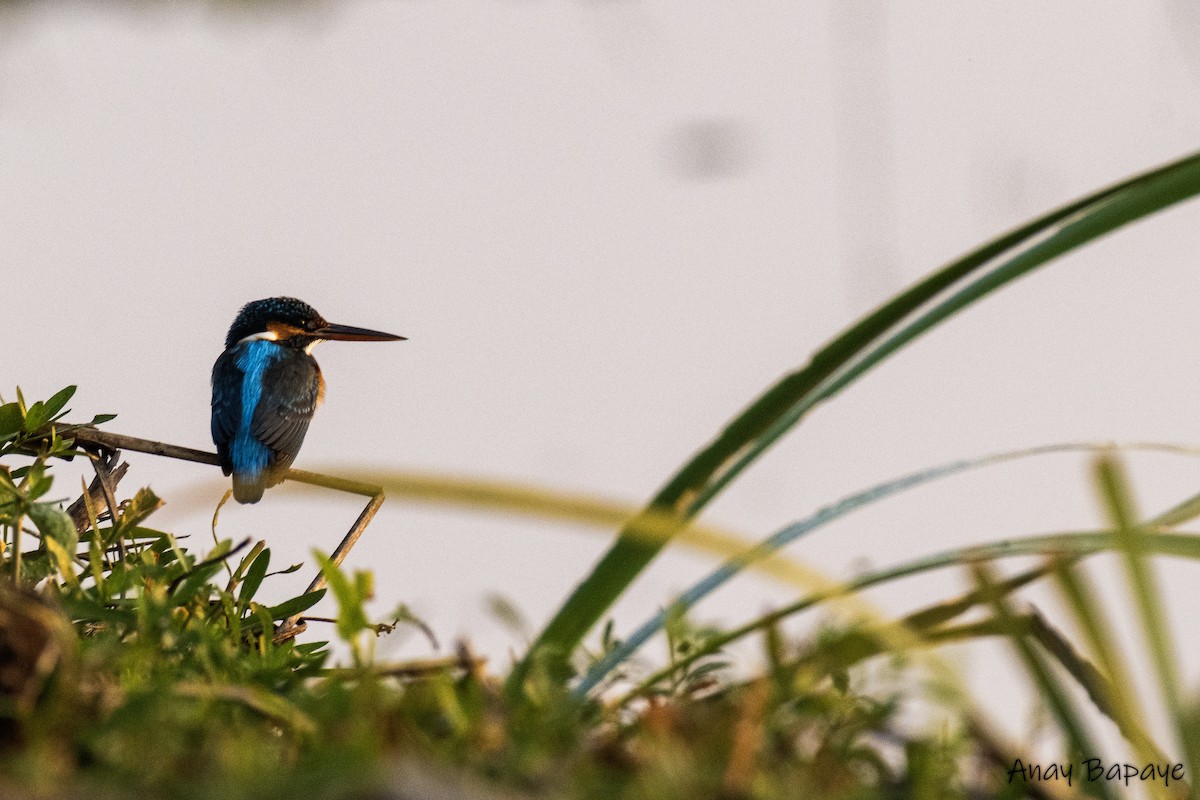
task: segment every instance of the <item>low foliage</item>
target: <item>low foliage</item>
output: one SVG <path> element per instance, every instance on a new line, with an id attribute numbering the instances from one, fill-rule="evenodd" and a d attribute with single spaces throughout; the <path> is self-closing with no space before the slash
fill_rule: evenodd
<path id="1" fill-rule="evenodd" d="M 717 634 L 673 613 L 668 626 L 670 652 L 680 666 L 649 687 L 644 700 L 615 706 L 571 697 L 559 661 L 547 670 L 533 669 L 516 701 L 468 655 L 430 670 L 397 669 L 373 662 L 369 640 L 379 632 L 362 609 L 372 590 L 368 574 L 345 575 L 317 554 L 340 606 L 335 633 L 350 644 L 353 665 L 331 669 L 327 644 L 277 636 L 283 621 L 315 604 L 323 590 L 268 607 L 254 600 L 271 573 L 269 548 L 221 541 L 204 554 L 193 554 L 171 534 L 145 526 L 160 500 L 145 488 L 107 510 L 102 491 L 82 494 L 80 522 L 49 497 L 54 459 L 104 457 L 75 448 L 62 416 L 70 389 L 28 407 L 22 399 L 0 406 L 0 525 L 5 530 L 0 599 L 0 797 L 365 798 L 444 792 L 463 797 L 531 796 L 663 798 L 717 796 L 761 798 L 923 796 L 934 786 L 940 795 L 965 796 L 961 756 L 973 747 L 963 732 L 916 738 L 896 726 L 898 695 L 874 696 L 814 666 L 814 654 L 833 647 L 833 636 L 808 644 L 805 659 L 772 628 L 766 638 L 769 668 L 758 679 L 734 680 L 719 650 L 682 662 Z M 595 660 L 616 645 L 610 626 Z"/>

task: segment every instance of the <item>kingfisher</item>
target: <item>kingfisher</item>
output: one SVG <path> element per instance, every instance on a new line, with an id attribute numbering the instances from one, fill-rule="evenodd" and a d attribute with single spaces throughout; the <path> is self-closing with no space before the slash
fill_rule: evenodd
<path id="1" fill-rule="evenodd" d="M 312 306 L 292 297 L 275 297 L 249 302 L 238 313 L 226 336 L 225 348 L 213 366 L 211 431 L 224 475 L 232 475 L 232 494 L 239 503 L 257 503 L 266 488 L 280 483 L 299 452 L 311 420 L 324 395 L 325 383 L 311 349 L 325 340 L 364 341 L 398 341 L 407 338 L 378 331 L 327 322 Z"/>

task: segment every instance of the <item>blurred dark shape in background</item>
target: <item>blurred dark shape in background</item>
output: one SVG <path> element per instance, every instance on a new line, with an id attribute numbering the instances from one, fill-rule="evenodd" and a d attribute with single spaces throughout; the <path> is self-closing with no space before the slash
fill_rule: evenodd
<path id="1" fill-rule="evenodd" d="M 832 49 L 836 134 L 836 194 L 842 273 L 845 277 L 848 302 L 855 311 L 868 309 L 900 286 L 894 169 L 896 132 L 893 125 L 889 79 L 888 6 L 871 0 L 840 0 L 831 6 Z"/>
<path id="2" fill-rule="evenodd" d="M 973 194 L 970 200 L 981 228 L 995 230 L 1010 229 L 1021 220 L 1033 216 L 1040 210 L 1060 204 L 1063 197 L 1069 196 L 1071 187 L 1051 161 L 1026 155 L 1031 148 L 1020 148 L 1001 141 L 985 148 L 981 146 L 973 161 L 971 172 L 975 185 L 988 187 L 987 191 Z"/>
<path id="3" fill-rule="evenodd" d="M 1162 0 L 1168 23 L 1165 27 L 1171 31 L 1187 66 L 1194 80 L 1200 79 L 1200 6 L 1193 0 Z"/>
<path id="4" fill-rule="evenodd" d="M 730 118 L 691 119 L 678 125 L 670 131 L 666 138 L 664 152 L 669 170 L 683 180 L 706 181 L 728 178 L 745 171 L 752 158 L 750 129 L 743 121 Z"/>

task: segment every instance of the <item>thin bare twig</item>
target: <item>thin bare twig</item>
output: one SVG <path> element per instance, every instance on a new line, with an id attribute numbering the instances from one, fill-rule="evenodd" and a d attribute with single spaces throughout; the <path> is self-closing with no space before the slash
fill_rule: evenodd
<path id="1" fill-rule="evenodd" d="M 105 501 L 109 509 L 114 535 L 119 533 L 117 528 L 118 516 L 114 488 L 111 478 L 110 465 L 119 461 L 120 451 L 112 448 L 102 447 L 99 453 L 88 453 L 102 490 Z M 127 555 L 122 536 L 118 535 L 114 537 L 119 560 L 123 563 Z"/>
<path id="2" fill-rule="evenodd" d="M 339 567 L 349 551 L 358 540 L 382 504 L 385 498 L 381 487 L 371 487 L 377 489 L 377 493 L 372 496 L 355 522 L 334 551 L 331 558 L 334 568 Z M 301 620 L 302 614 L 297 614 L 286 620 L 276 633 L 275 639 L 281 641 L 295 637 L 307 627 Z M 309 593 L 323 588 L 326 584 L 326 576 L 322 570 L 312 581 L 305 592 Z M 289 470 L 289 477 L 294 470 Z"/>
<path id="3" fill-rule="evenodd" d="M 121 449 L 212 465 L 220 465 L 216 454 L 155 441 L 100 430 L 90 426 L 72 427 L 61 435 L 73 439 L 78 443 L 91 444 L 116 449 Z"/>
<path id="4" fill-rule="evenodd" d="M 220 465 L 215 453 L 104 431 L 88 426 L 73 428 L 66 434 L 77 442 L 133 451 L 210 465 Z M 288 480 L 368 497 L 372 497 L 382 493 L 382 488 L 374 485 L 296 469 L 289 469 L 284 478 Z"/>
<path id="5" fill-rule="evenodd" d="M 349 531 L 332 554 L 331 561 L 335 566 L 339 566 L 377 512 L 385 499 L 381 489 L 379 494 L 374 495 L 364 508 Z M 324 574 L 319 574 L 310 584 L 305 592 L 312 592 L 324 587 L 326 583 Z"/>
<path id="6" fill-rule="evenodd" d="M 302 615 L 298 615 L 287 620 L 277 628 L 272 638 L 272 644 L 278 645 L 295 638 L 307 630 L 307 623 Z"/>

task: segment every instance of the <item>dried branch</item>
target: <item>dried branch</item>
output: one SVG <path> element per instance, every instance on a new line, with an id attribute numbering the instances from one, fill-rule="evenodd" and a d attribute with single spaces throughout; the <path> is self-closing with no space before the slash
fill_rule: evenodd
<path id="1" fill-rule="evenodd" d="M 90 526 L 87 511 L 87 502 L 82 495 L 65 510 L 81 534 Z M 98 474 L 91 482 L 87 489 L 87 494 L 93 507 L 107 506 L 104 489 Z M 110 472 L 108 476 L 108 483 L 114 489 L 125 476 L 129 467 L 128 463 L 123 462 Z"/>
<path id="2" fill-rule="evenodd" d="M 116 524 L 117 518 L 117 502 L 115 498 L 115 486 L 111 479 L 112 472 L 110 467 L 119 461 L 121 451 L 105 447 L 100 449 L 99 453 L 89 453 L 97 478 L 100 484 L 105 501 L 113 521 L 114 533 L 117 532 Z M 115 542 L 118 558 L 123 562 L 127 555 L 122 535 L 116 535 Z"/>
<path id="3" fill-rule="evenodd" d="M 215 453 L 104 431 L 88 426 L 73 428 L 66 434 L 77 442 L 144 453 L 209 465 L 220 465 Z M 284 478 L 288 480 L 368 497 L 373 497 L 382 493 L 382 487 L 364 483 L 296 469 L 289 469 Z"/>

